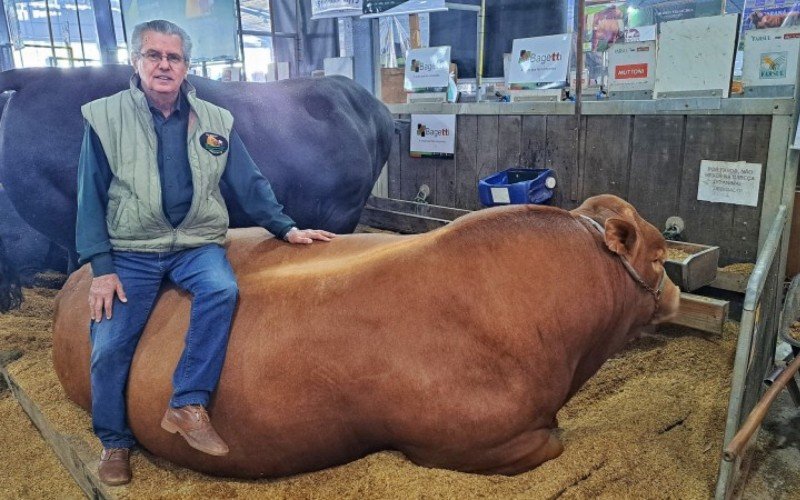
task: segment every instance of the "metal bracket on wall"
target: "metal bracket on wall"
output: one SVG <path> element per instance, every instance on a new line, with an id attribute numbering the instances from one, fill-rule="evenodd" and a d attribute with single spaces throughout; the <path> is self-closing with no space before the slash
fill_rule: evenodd
<path id="1" fill-rule="evenodd" d="M 777 85 L 773 86 L 762 86 L 744 87 L 744 93 L 746 97 L 761 97 L 765 98 L 788 97 L 794 97 L 795 91 L 795 85 Z"/>
<path id="2" fill-rule="evenodd" d="M 608 99 L 613 100 L 651 100 L 653 96 L 653 90 L 640 90 L 638 91 L 610 91 L 608 94 Z"/>

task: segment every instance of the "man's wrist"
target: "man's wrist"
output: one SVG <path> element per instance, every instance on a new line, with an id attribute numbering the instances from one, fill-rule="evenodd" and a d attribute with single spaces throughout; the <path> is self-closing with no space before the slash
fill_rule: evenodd
<path id="1" fill-rule="evenodd" d="M 96 255 L 91 258 L 91 266 L 94 277 L 116 273 L 112 256 L 110 252 L 105 252 Z"/>
<path id="2" fill-rule="evenodd" d="M 284 234 L 283 239 L 285 241 L 289 241 L 289 235 L 294 231 L 299 231 L 299 229 L 295 226 L 293 226 Z"/>

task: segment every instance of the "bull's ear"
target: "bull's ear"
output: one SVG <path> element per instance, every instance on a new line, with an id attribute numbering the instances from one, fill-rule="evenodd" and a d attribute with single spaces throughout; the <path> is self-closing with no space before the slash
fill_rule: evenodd
<path id="1" fill-rule="evenodd" d="M 608 248 L 613 252 L 620 255 L 629 256 L 633 254 L 637 239 L 636 229 L 633 223 L 623 219 L 617 218 L 608 218 L 605 223 L 605 242 Z"/>

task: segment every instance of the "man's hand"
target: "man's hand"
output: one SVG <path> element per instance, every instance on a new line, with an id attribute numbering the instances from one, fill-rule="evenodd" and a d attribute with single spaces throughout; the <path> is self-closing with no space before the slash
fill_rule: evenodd
<path id="1" fill-rule="evenodd" d="M 294 244 L 311 244 L 314 240 L 325 241 L 329 241 L 335 237 L 335 234 L 324 230 L 306 229 L 302 230 L 295 228 L 293 228 L 285 235 L 284 239 L 288 242 Z"/>
<path id="2" fill-rule="evenodd" d="M 115 293 L 118 295 L 121 302 L 128 302 L 121 282 L 117 274 L 115 273 L 93 278 L 90 289 L 89 296 L 89 305 L 92 320 L 99 323 L 102 319 L 103 308 L 105 310 L 107 319 L 111 319 L 112 315 L 113 302 Z"/>

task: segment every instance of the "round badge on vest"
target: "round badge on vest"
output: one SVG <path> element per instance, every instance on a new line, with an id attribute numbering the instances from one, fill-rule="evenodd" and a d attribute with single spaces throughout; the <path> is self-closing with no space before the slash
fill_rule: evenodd
<path id="1" fill-rule="evenodd" d="M 201 135 L 199 140 L 203 148 L 210 152 L 213 156 L 218 156 L 224 153 L 228 150 L 228 141 L 224 137 L 214 133 L 206 132 Z"/>

